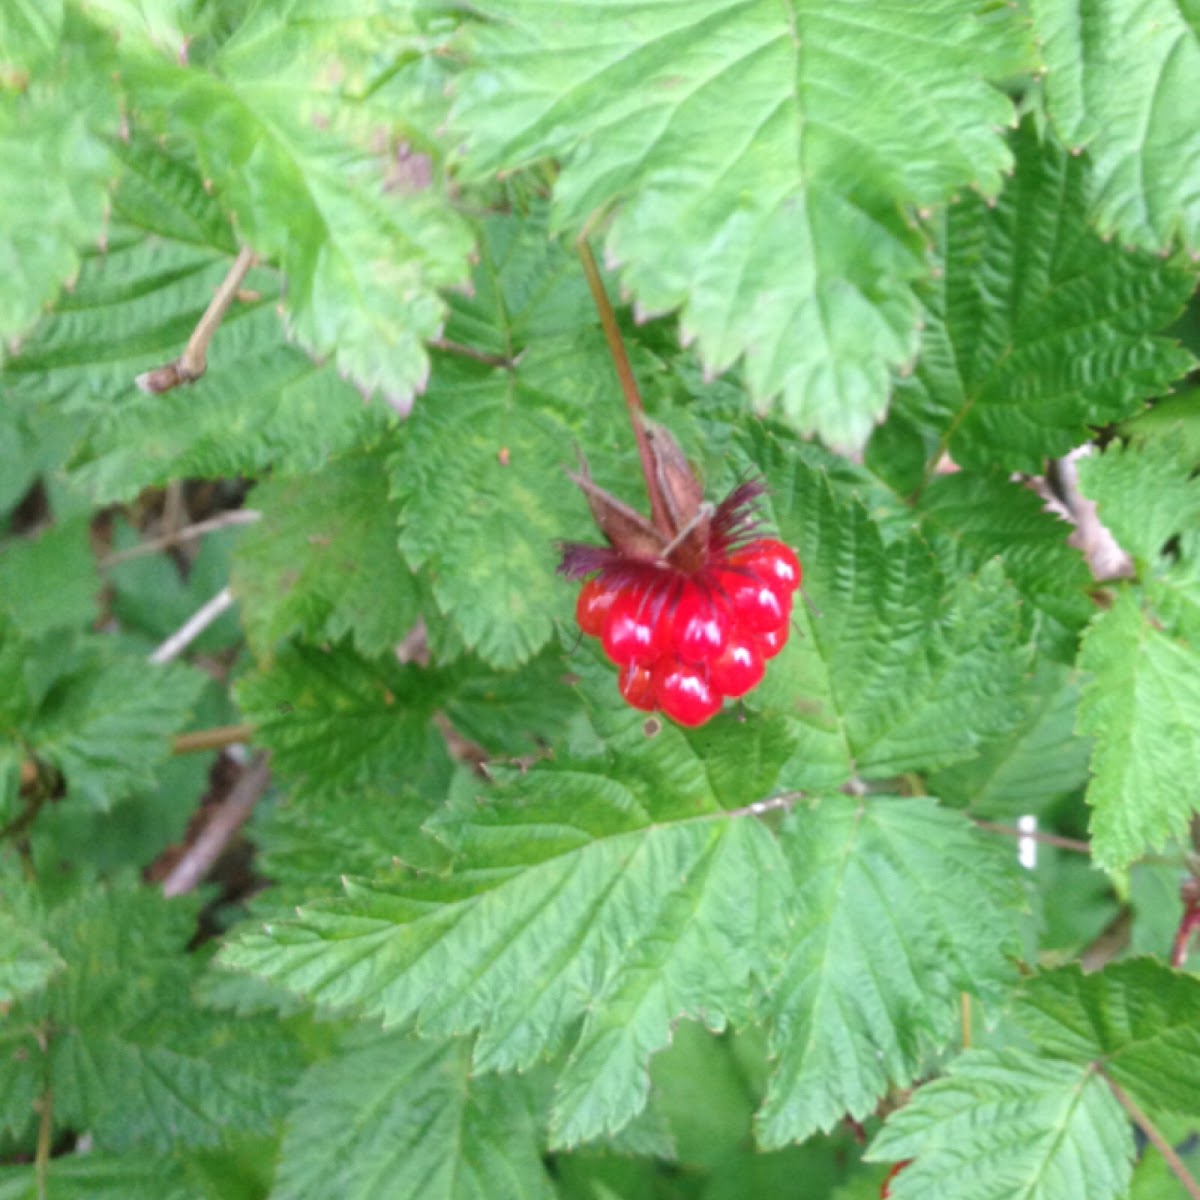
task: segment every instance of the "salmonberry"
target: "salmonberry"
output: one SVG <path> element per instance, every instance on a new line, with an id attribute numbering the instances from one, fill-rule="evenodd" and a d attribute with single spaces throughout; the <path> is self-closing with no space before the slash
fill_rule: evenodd
<path id="1" fill-rule="evenodd" d="M 801 565 L 792 550 L 776 539 L 755 537 L 759 527 L 753 509 L 764 488 L 758 480 L 742 484 L 717 507 L 704 502 L 701 487 L 675 443 L 662 430 L 653 430 L 650 445 L 657 469 L 647 477 L 655 513 L 653 523 L 593 484 L 585 469 L 575 477 L 609 546 L 563 545 L 562 574 L 585 581 L 576 604 L 576 620 L 583 634 L 600 638 L 606 656 L 619 667 L 618 690 L 627 703 L 643 712 L 660 709 L 682 725 L 701 725 L 720 710 L 724 699 L 744 696 L 761 682 L 766 664 L 787 642 L 793 597 L 801 582 Z"/>
<path id="2" fill-rule="evenodd" d="M 581 631 L 588 636 L 599 637 L 603 634 L 605 619 L 617 594 L 616 590 L 607 585 L 602 579 L 593 579 L 586 582 L 580 592 L 576 605 L 576 620 Z"/>
<path id="3" fill-rule="evenodd" d="M 729 639 L 723 651 L 709 663 L 710 682 L 716 689 L 729 698 L 738 698 L 749 692 L 761 682 L 765 671 L 765 657 L 755 640 L 745 635 L 739 634 Z"/>
<path id="4" fill-rule="evenodd" d="M 633 708 L 648 712 L 655 711 L 658 706 L 656 689 L 652 669 L 630 663 L 621 667 L 618 673 L 618 688 L 622 696 Z"/>
<path id="5" fill-rule="evenodd" d="M 677 661 L 661 663 L 656 670 L 655 684 L 658 702 L 666 714 L 682 725 L 695 726 L 703 724 L 718 712 L 722 706 L 723 697 L 710 683 L 704 668 Z"/>

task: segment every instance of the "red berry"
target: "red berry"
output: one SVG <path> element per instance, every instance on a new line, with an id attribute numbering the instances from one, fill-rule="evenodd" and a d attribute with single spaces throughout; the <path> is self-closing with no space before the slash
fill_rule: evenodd
<path id="1" fill-rule="evenodd" d="M 770 659 L 776 656 L 783 649 L 787 642 L 790 630 L 789 624 L 785 623 L 777 630 L 756 635 L 754 639 L 756 645 L 765 659 Z"/>
<path id="2" fill-rule="evenodd" d="M 797 556 L 788 546 L 774 539 L 761 539 L 750 543 L 734 554 L 731 560 L 732 564 L 748 568 L 769 584 L 789 595 L 797 590 L 802 580 L 802 568 Z"/>
<path id="3" fill-rule="evenodd" d="M 665 595 L 661 587 L 652 586 L 647 588 L 634 588 L 618 591 L 605 620 L 602 635 L 603 649 L 612 662 L 620 666 L 631 663 L 650 666 L 662 656 L 669 638 L 669 626 L 664 620 Z"/>
<path id="4" fill-rule="evenodd" d="M 722 696 L 709 682 L 705 671 L 701 668 L 677 661 L 667 660 L 654 671 L 658 702 L 669 717 L 686 726 L 700 726 L 722 709 Z"/>
<path id="5" fill-rule="evenodd" d="M 730 698 L 738 698 L 749 692 L 761 682 L 765 671 L 765 662 L 763 652 L 755 640 L 745 635 L 735 634 L 728 641 L 723 652 L 709 663 L 709 676 L 711 684 L 717 691 Z"/>
<path id="6" fill-rule="evenodd" d="M 617 594 L 600 576 L 586 582 L 581 589 L 576 606 L 576 620 L 581 631 L 587 636 L 598 637 L 602 635 L 606 616 Z"/>
<path id="7" fill-rule="evenodd" d="M 897 1163 L 890 1169 L 881 1186 L 880 1196 L 881 1200 L 887 1200 L 891 1197 L 890 1182 L 912 1162 L 911 1158 Z"/>
<path id="8" fill-rule="evenodd" d="M 674 649 L 681 660 L 699 664 L 709 662 L 721 654 L 728 639 L 730 623 L 728 608 L 715 596 L 689 580 L 684 585 L 671 617 Z"/>
<path id="9" fill-rule="evenodd" d="M 776 631 L 785 626 L 790 616 L 790 595 L 759 578 L 746 568 L 735 571 L 724 571 L 719 576 L 720 584 L 728 597 L 735 621 L 746 633 L 763 634 Z"/>
<path id="10" fill-rule="evenodd" d="M 650 712 L 655 710 L 658 706 L 656 690 L 651 668 L 630 663 L 621 667 L 618 674 L 618 688 L 625 701 L 633 707 L 642 711 Z"/>

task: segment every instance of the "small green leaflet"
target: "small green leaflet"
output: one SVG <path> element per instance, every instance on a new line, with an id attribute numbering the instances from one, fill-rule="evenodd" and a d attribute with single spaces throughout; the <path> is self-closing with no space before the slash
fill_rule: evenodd
<path id="1" fill-rule="evenodd" d="M 42 989 L 53 976 L 64 967 L 63 960 L 53 948 L 18 919 L 4 911 L 0 913 L 0 1007 L 8 1006 L 24 995 Z M 9 897 L 3 896 L 7 908 Z"/>
<path id="2" fill-rule="evenodd" d="M 1085 220 L 1081 202 L 1089 180 L 1089 162 L 1066 152 L 1050 135 L 1040 140 L 1031 120 L 1014 137 L 1016 170 L 995 205 L 974 197 L 948 208 L 937 224 L 940 276 L 922 292 L 927 314 L 917 371 L 900 383 L 879 461 L 893 469 L 897 449 L 907 437 L 921 443 L 926 478 L 896 480 L 906 492 L 926 481 L 945 450 L 960 466 L 1041 472 L 1044 458 L 1062 454 L 1085 439 L 1088 426 L 1129 416 L 1148 396 L 1163 392 L 1193 366 L 1193 357 L 1167 338 L 1152 336 L 1175 318 L 1193 289 L 1195 272 L 1185 263 L 1127 251 L 1103 240 Z"/>
<path id="3" fill-rule="evenodd" d="M 1200 172 L 1200 97 L 1193 83 L 1200 72 L 1200 12 L 1187 0 L 1109 0 L 1101 5 L 1078 0 L 1033 0 L 1031 8 L 1046 67 L 1046 89 L 1050 113 L 1065 142 L 1086 148 L 1096 165 L 1087 195 L 1101 231 L 1154 251 L 1168 248 L 1181 241 L 1194 251 L 1200 249 L 1200 195 L 1195 184 Z"/>
<path id="4" fill-rule="evenodd" d="M 1174 838 L 1184 838 L 1195 806 L 1194 785 L 1200 774 L 1200 736 L 1194 718 L 1200 704 L 1200 653 L 1195 645 L 1160 629 L 1135 590 L 1122 590 L 1110 610 L 1097 617 L 1084 638 L 1079 665 L 1092 676 L 1079 702 L 1079 730 L 1095 737 L 1087 799 L 1093 810 L 1091 827 L 1094 862 L 1110 871 L 1123 871 L 1134 859 Z"/>
<path id="5" fill-rule="evenodd" d="M 1139 1103 L 1155 1111 L 1172 1111 L 1194 1117 L 1200 1110 L 1200 978 L 1173 970 L 1155 959 L 1141 958 L 1110 964 L 1102 971 L 1086 975 L 1076 964 L 1040 973 L 1027 982 L 1014 1014 L 1018 1022 L 1035 1041 L 1042 1053 L 1080 1065 L 1101 1064 L 1104 1073 L 1130 1092 Z"/>
<path id="6" fill-rule="evenodd" d="M 687 5 L 651 0 L 623 5 L 619 22 L 596 6 L 506 0 L 473 9 L 484 19 L 471 33 L 475 59 L 463 78 L 453 119 L 470 136 L 466 167 L 475 176 L 555 158 L 562 165 L 554 193 L 557 226 L 577 231 L 598 213 L 617 205 L 605 247 L 644 314 L 680 309 L 685 339 L 696 338 L 706 367 L 719 372 L 743 358 L 750 390 L 761 405 L 777 399 L 798 428 L 841 444 L 862 442 L 887 403 L 888 373 L 913 354 L 917 308 L 909 285 L 923 270 L 920 238 L 903 217 L 902 206 L 937 203 L 963 185 L 994 195 L 1010 158 L 998 129 L 1013 118 L 1010 101 L 979 78 L 977 4 L 960 0 L 883 8 L 866 2 L 701 0 Z M 993 46 L 1022 45 L 1014 25 L 991 28 Z"/>
<path id="7" fill-rule="evenodd" d="M 919 1088 L 907 1105 L 893 1113 L 870 1147 L 868 1158 L 888 1161 L 915 1160 L 890 1183 L 892 1200 L 1082 1200 L 1118 1200 L 1127 1194 L 1134 1152 L 1132 1128 L 1104 1081 L 1085 1068 L 1061 1061 L 1045 1061 L 1020 1050 L 968 1050 L 953 1063 L 947 1076 Z"/>
<path id="8" fill-rule="evenodd" d="M 288 1117 L 277 1176 L 271 1193 L 273 1200 L 409 1200 L 494 1200 L 498 1197 L 549 1200 L 555 1195 L 541 1160 L 541 1132 L 535 1124 L 526 1083 L 514 1077 L 470 1073 L 470 1047 L 465 1041 L 432 1042 L 365 1029 L 350 1038 L 336 1055 L 311 1067 L 297 1085 L 298 1104 Z"/>
<path id="9" fill-rule="evenodd" d="M 782 848 L 791 869 L 799 910 L 786 963 L 771 987 L 768 1001 L 775 1068 L 757 1124 L 758 1142 L 769 1149 L 831 1129 L 847 1112 L 858 1119 L 871 1112 L 889 1083 L 906 1087 L 931 1058 L 956 1036 L 959 993 L 965 990 L 998 1002 L 1015 978 L 1023 900 L 1010 848 L 988 843 L 963 817 L 940 809 L 930 800 L 872 797 L 869 804 L 836 795 L 794 812 L 783 829 Z"/>

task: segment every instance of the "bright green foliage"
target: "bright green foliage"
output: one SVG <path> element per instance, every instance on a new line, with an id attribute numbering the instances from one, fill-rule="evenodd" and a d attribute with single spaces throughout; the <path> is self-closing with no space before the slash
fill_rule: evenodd
<path id="1" fill-rule="evenodd" d="M 62 774 L 70 793 L 103 810 L 136 789 L 150 786 L 170 749 L 169 734 L 184 725 L 204 678 L 187 666 L 154 666 L 106 638 L 68 639 L 53 634 L 36 641 L 25 640 L 10 626 L 0 625 L 0 733 L 4 742 L 22 748 Z"/>
<path id="2" fill-rule="evenodd" d="M 1085 1196 L 1092 1200 L 1113 1200 L 1126 1194 L 1135 1146 L 1127 1119 L 1101 1078 L 1069 1063 L 1045 1061 L 1022 1051 L 970 1050 L 953 1064 L 948 1075 L 920 1089 L 910 1103 L 892 1115 L 871 1147 L 871 1157 L 889 1160 L 916 1159 L 891 1182 L 892 1200 L 1006 1200 L 1014 1195 L 1033 1200 L 1068 1200 Z"/>
<path id="3" fill-rule="evenodd" d="M 1028 692 L 1025 711 L 1019 723 L 1007 734 L 984 745 L 978 756 L 933 774 L 929 790 L 945 802 L 969 808 L 977 816 L 1011 821 L 1022 815 L 1034 813 L 1082 789 L 1088 778 L 1089 740 L 1074 735 L 1080 689 L 1070 670 L 1056 663 L 1043 662 Z"/>
<path id="4" fill-rule="evenodd" d="M 35 637 L 56 628 L 82 628 L 93 619 L 100 585 L 93 564 L 88 541 L 87 522 L 80 520 L 59 525 L 42 533 L 38 538 L 12 542 L 0 547 L 0 607 L 17 628 L 27 636 Z"/>
<path id="5" fill-rule="evenodd" d="M 1194 183 L 1200 168 L 1200 101 L 1193 83 L 1200 66 L 1200 16 L 1193 3 L 1168 0 L 1119 0 L 1101 5 L 1078 0 L 1033 0 L 1032 9 L 1047 68 L 1046 84 L 1050 113 L 1067 144 L 1087 147 L 1096 166 L 1087 197 L 1100 230 L 1149 249 L 1163 249 L 1181 240 L 1193 249 L 1200 249 L 1200 199 Z"/>
<path id="6" fill-rule="evenodd" d="M 1195 638 L 1200 629 L 1200 593 L 1196 531 L 1200 495 L 1185 458 L 1168 439 L 1141 447 L 1115 448 L 1084 468 L 1081 482 L 1140 567 L 1144 588 L 1121 591 L 1111 610 L 1097 618 L 1087 634 L 1080 662 L 1093 676 L 1080 709 L 1080 729 L 1098 736 L 1092 767 L 1095 778 L 1088 792 L 1099 861 L 1120 869 L 1145 848 L 1184 834 L 1193 807 L 1190 781 L 1200 763 L 1200 741 L 1190 706 L 1200 697 L 1200 661 Z M 1183 536 L 1170 554 L 1168 544 L 1178 534 Z"/>
<path id="7" fill-rule="evenodd" d="M 923 530 L 932 541 L 950 546 L 955 560 L 968 570 L 977 571 L 992 557 L 999 557 L 1006 575 L 1028 603 L 1043 613 L 1047 623 L 1043 636 L 1068 662 L 1074 657 L 1077 635 L 1092 612 L 1087 593 L 1093 581 L 1081 554 L 1066 544 L 1071 527 L 1045 510 L 1041 500 L 1031 491 L 997 474 L 957 473 L 936 477 L 921 493 L 917 509 Z"/>
<path id="8" fill-rule="evenodd" d="M 1153 1139 L 1134 1161 L 1133 1107 L 1193 1164 L 1200 1065 L 1197 941 L 1180 970 L 1164 963 L 1181 930 L 1200 757 L 1200 521 L 1193 357 L 1200 347 L 1193 263 L 1197 241 L 1196 1 L 550 0 L 0 1 L 0 1200 L 391 1200 L 741 1200 L 747 1196 L 877 1200 L 886 1160 L 916 1159 L 891 1185 L 895 1200 L 1159 1200 L 1168 1194 Z M 672 432 L 715 503 L 743 480 L 762 478 L 759 535 L 782 538 L 804 563 L 788 638 L 761 685 L 694 730 L 624 703 L 613 666 L 573 620 L 578 585 L 557 574 L 562 540 L 602 544 L 572 469 L 645 513 L 648 492 L 609 343 L 574 242 L 587 234 L 650 422 Z M 1134 565 L 1130 578 L 1097 581 L 1039 496 L 1070 481 L 1045 460 L 1091 441 L 1077 478 Z M 257 256 L 210 340 L 202 378 L 151 396 L 136 380 L 178 359 L 243 248 Z M 227 586 L 238 601 L 162 669 L 148 653 Z M 1049 840 L 1024 870 L 1007 826 L 1032 813 Z M 179 864 L 208 872 L 191 897 L 162 897 Z"/>
<path id="9" fill-rule="evenodd" d="M 1045 457 L 1062 454 L 1084 439 L 1087 427 L 1131 415 L 1146 396 L 1162 392 L 1192 364 L 1191 355 L 1154 333 L 1170 322 L 1193 289 L 1194 272 L 1184 264 L 1127 251 L 1102 241 L 1081 211 L 1091 166 L 1026 123 L 1015 138 L 1016 172 L 995 205 L 973 198 L 948 208 L 938 222 L 938 250 L 942 265 L 934 284 L 923 291 L 927 314 L 917 371 L 896 393 L 897 418 L 887 431 L 881 454 L 910 438 L 921 444 L 927 475 L 944 450 L 960 465 L 1038 472 Z M 907 492 L 922 481 L 910 477 L 900 483 Z"/>
<path id="10" fill-rule="evenodd" d="M 0 1005 L 10 1005 L 15 999 L 42 989 L 53 975 L 63 968 L 63 961 L 51 946 L 7 913 L 0 913 Z"/>
<path id="11" fill-rule="evenodd" d="M 46 911 L 37 932 L 67 964 L 41 992 L 18 1003 L 3 1020 L 6 1052 L 0 1062 L 0 1089 L 8 1122 L 18 1116 L 13 1098 L 42 1092 L 43 1080 L 54 1092 L 54 1119 L 61 1129 L 88 1127 L 100 1149 L 153 1148 L 216 1142 L 225 1128 L 266 1129 L 282 1110 L 285 1088 L 294 1072 L 291 1046 L 277 1026 L 243 1019 L 236 1022 L 195 1010 L 189 1000 L 190 983 L 197 973 L 197 961 L 181 953 L 190 935 L 196 909 L 185 901 L 166 901 L 148 889 L 128 884 L 93 888 Z"/>
<path id="12" fill-rule="evenodd" d="M 263 483 L 252 495 L 251 503 L 263 511 L 263 519 L 241 537 L 231 583 L 243 608 L 247 635 L 257 652 L 266 658 L 281 637 L 296 630 L 311 640 L 336 640 L 349 634 L 366 655 L 381 654 L 404 639 L 420 616 L 420 589 L 398 550 L 395 506 L 388 500 L 388 479 L 380 455 L 355 454 L 334 460 L 315 474 Z"/>
<path id="13" fill-rule="evenodd" d="M 63 280 L 76 272 L 82 247 L 101 238 L 106 196 L 113 168 L 104 139 L 116 134 L 119 112 L 112 82 L 109 76 L 111 45 L 72 16 L 65 37 L 61 32 L 62 9 L 19 0 L 0 17 L 0 252 L 0 362 L 5 354 L 5 342 L 22 334 Z"/>
<path id="14" fill-rule="evenodd" d="M 1079 704 L 1079 729 L 1095 738 L 1088 802 L 1093 808 L 1091 827 L 1096 861 L 1110 870 L 1122 869 L 1148 847 L 1160 847 L 1168 838 L 1185 836 L 1194 807 L 1192 785 L 1200 768 L 1200 738 L 1193 715 L 1200 700 L 1200 652 L 1159 629 L 1132 590 L 1121 593 L 1110 610 L 1096 619 L 1084 639 L 1079 665 L 1092 675 Z"/>
<path id="15" fill-rule="evenodd" d="M 875 798 L 866 806 L 838 796 L 794 813 L 785 829 L 782 844 L 798 895 L 798 913 L 787 960 L 768 1000 L 777 1068 L 758 1119 L 758 1138 L 765 1146 L 779 1146 L 834 1126 L 846 1112 L 860 1118 L 871 1111 L 890 1081 L 905 1087 L 955 1032 L 960 991 L 998 999 L 1013 979 L 1022 898 L 1009 857 L 1002 848 L 984 843 L 961 818 L 937 809 L 930 801 Z"/>
<path id="16" fill-rule="evenodd" d="M 349 1200 L 489 1200 L 498 1195 L 547 1200 L 554 1195 L 536 1149 L 536 1130 L 522 1082 L 514 1077 L 470 1074 L 470 1048 L 465 1042 L 422 1042 L 403 1035 L 365 1032 L 335 1057 L 311 1067 L 297 1089 L 303 1098 L 289 1117 L 273 1196 L 281 1200 L 322 1200 L 334 1194 Z"/>
<path id="17" fill-rule="evenodd" d="M 1075 965 L 1040 973 L 1027 984 L 1015 1016 L 1043 1053 L 1081 1065 L 1099 1064 L 1106 1075 L 1131 1093 L 1143 1106 L 1193 1116 L 1200 1110 L 1200 978 L 1179 973 L 1152 959 L 1134 959 L 1110 965 L 1104 971 L 1086 975 Z"/>
<path id="18" fill-rule="evenodd" d="M 858 503 L 836 499 L 823 477 L 791 455 L 771 465 L 772 506 L 781 530 L 805 563 L 805 588 L 816 614 L 805 605 L 796 607 L 790 645 L 749 703 L 790 716 L 801 737 L 787 785 L 804 788 L 837 787 L 855 773 L 864 778 L 885 778 L 908 770 L 931 769 L 970 756 L 983 739 L 1005 732 L 1019 719 L 1022 682 L 1029 658 L 1016 595 L 997 564 L 987 564 L 977 577 L 947 580 L 928 545 L 913 533 L 885 546 L 881 530 Z"/>
<path id="19" fill-rule="evenodd" d="M 476 61 L 461 85 L 456 122 L 470 133 L 468 167 L 474 175 L 557 157 L 563 164 L 554 192 L 556 224 L 576 232 L 597 212 L 619 205 L 605 244 L 643 312 L 681 310 L 683 337 L 697 340 L 705 364 L 721 371 L 743 356 L 750 389 L 762 404 L 782 394 L 783 409 L 799 427 L 840 443 L 861 442 L 884 407 L 888 370 L 911 356 L 917 312 L 909 284 L 920 271 L 920 242 L 897 205 L 937 203 L 963 185 L 995 194 L 1009 157 L 997 128 L 1011 119 L 1011 104 L 976 75 L 980 41 L 973 4 L 959 0 L 912 6 L 741 3 L 719 0 L 685 6 L 654 0 L 623 6 L 619 21 L 602 5 L 529 2 L 477 6 L 486 19 L 471 39 Z M 1018 45 L 1013 28 L 993 26 L 993 49 Z"/>
<path id="20" fill-rule="evenodd" d="M 369 149 L 370 122 L 383 114 L 362 110 L 336 85 L 362 54 L 353 20 L 344 31 L 331 20 L 328 37 L 313 37 L 314 28 L 270 7 L 255 8 L 179 67 L 164 56 L 141 60 L 133 67 L 133 87 L 149 116 L 190 141 L 221 202 L 253 249 L 279 263 L 288 280 L 286 302 L 289 328 L 303 345 L 317 354 L 333 353 L 340 368 L 368 393 L 382 392 L 391 404 L 402 409 L 425 382 L 427 365 L 422 342 L 438 332 L 445 309 L 435 290 L 464 280 L 470 239 L 466 228 L 431 181 L 439 168 L 421 152 L 417 176 L 389 175 L 388 156 L 394 164 L 403 132 L 395 123 L 380 130 L 388 155 Z"/>

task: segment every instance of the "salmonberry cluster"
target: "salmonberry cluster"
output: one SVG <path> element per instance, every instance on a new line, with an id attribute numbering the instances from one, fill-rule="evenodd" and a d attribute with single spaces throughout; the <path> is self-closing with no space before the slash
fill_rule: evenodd
<path id="1" fill-rule="evenodd" d="M 618 687 L 626 702 L 643 711 L 661 710 L 679 723 L 695 727 L 719 712 L 724 699 L 742 697 L 762 680 L 766 661 L 783 649 L 788 636 L 793 594 L 801 582 L 801 567 L 794 553 L 779 541 L 758 538 L 688 576 L 665 564 L 624 565 L 595 575 L 582 588 L 575 608 L 579 627 L 586 634 L 600 638 L 606 655 L 619 667 Z"/>

